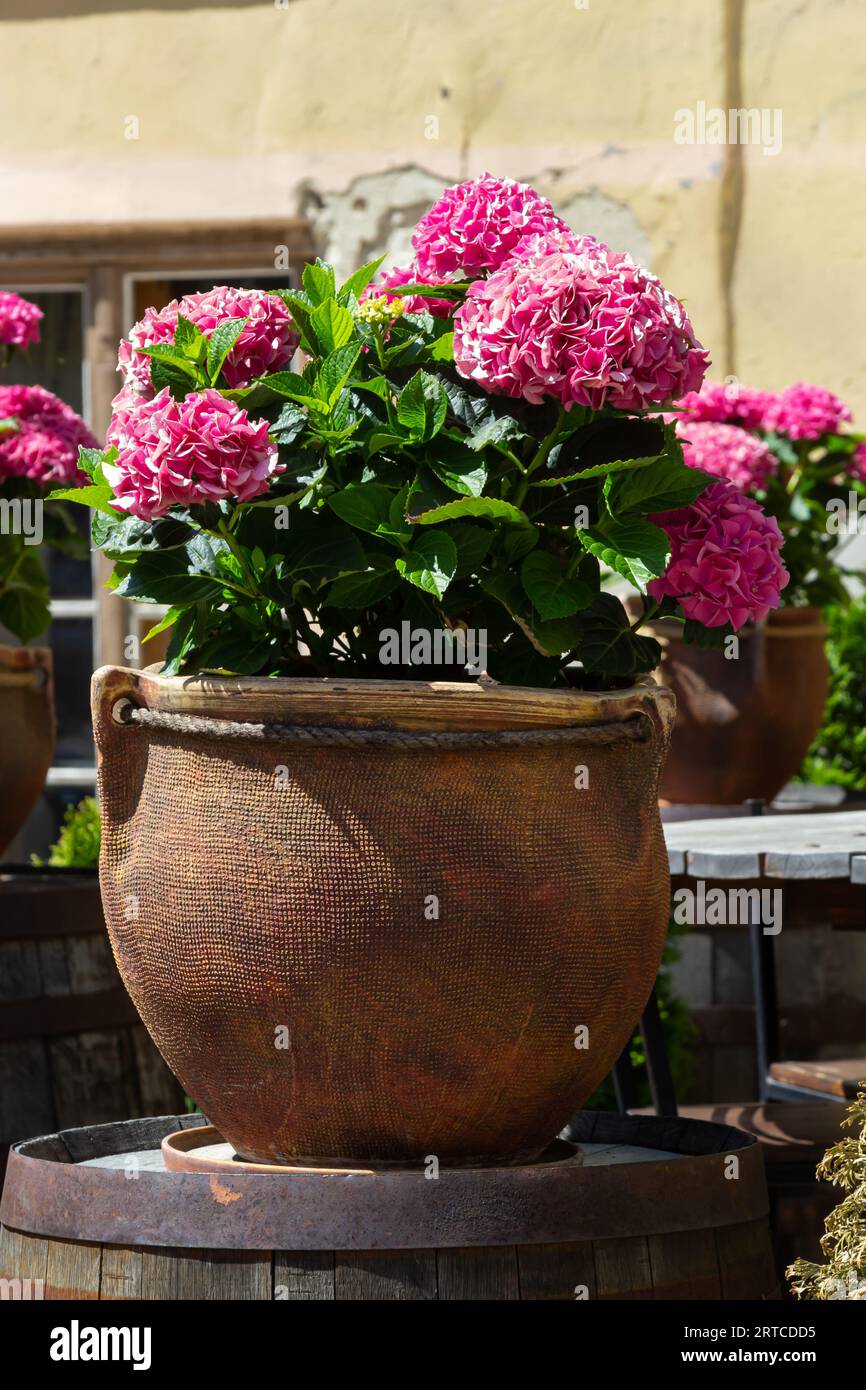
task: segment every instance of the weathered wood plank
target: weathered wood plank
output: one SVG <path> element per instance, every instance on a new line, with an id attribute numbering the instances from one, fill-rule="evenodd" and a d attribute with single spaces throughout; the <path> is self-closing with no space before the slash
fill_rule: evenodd
<path id="1" fill-rule="evenodd" d="M 776 1062 L 771 1065 L 770 1072 L 774 1080 L 808 1089 L 833 1097 L 853 1099 L 863 1087 L 866 1076 L 866 1056 L 843 1058 L 820 1062 L 794 1061 Z"/>
<path id="2" fill-rule="evenodd" d="M 858 885 L 866 884 L 866 854 L 854 854 L 851 860 L 851 882 Z"/>
<path id="3" fill-rule="evenodd" d="M 6 1001 L 32 998 L 42 993 L 42 981 L 36 944 L 29 940 L 0 942 L 0 1005 Z"/>
<path id="4" fill-rule="evenodd" d="M 48 1268 L 48 1240 L 13 1231 L 0 1226 L 0 1278 L 13 1282 L 7 1293 L 12 1298 L 27 1298 L 40 1299 L 44 1297 Z"/>
<path id="5" fill-rule="evenodd" d="M 333 1301 L 335 1297 L 335 1259 L 333 1251 L 281 1251 L 274 1253 L 274 1299 L 282 1301 Z"/>
<path id="6" fill-rule="evenodd" d="M 763 866 L 763 854 L 745 850 L 729 851 L 721 843 L 717 849 L 687 851 L 685 856 L 686 864 L 685 872 L 691 877 L 697 879 L 715 878 L 736 880 L 757 878 L 761 877 Z"/>
<path id="7" fill-rule="evenodd" d="M 188 1252 L 170 1247 L 148 1247 L 141 1250 L 140 1293 L 141 1300 L 154 1301 L 170 1301 L 183 1297 L 179 1292 L 180 1268 Z"/>
<path id="8" fill-rule="evenodd" d="M 98 1245 L 90 1245 L 82 1242 L 64 1241 L 52 1239 L 48 1244 L 48 1260 L 45 1290 L 45 1299 L 64 1300 L 76 1299 L 93 1300 L 98 1299 L 100 1283 L 101 1249 Z"/>
<path id="9" fill-rule="evenodd" d="M 652 1277 L 647 1240 L 644 1236 L 593 1241 L 598 1299 L 610 1299 L 649 1300 L 653 1298 Z"/>
<path id="10" fill-rule="evenodd" d="M 38 954 L 42 987 L 40 993 L 50 997 L 66 995 L 71 993 L 65 938 L 50 938 L 38 940 Z"/>
<path id="11" fill-rule="evenodd" d="M 185 1281 L 183 1297 L 187 1299 L 227 1301 L 271 1301 L 273 1296 L 272 1256 L 270 1251 L 224 1251 L 196 1252 L 189 1271 L 189 1282 Z"/>
<path id="12" fill-rule="evenodd" d="M 136 1097 L 128 1066 L 124 1065 L 120 1035 L 116 1032 L 94 1032 L 77 1033 L 51 1039 L 48 1043 L 58 1124 L 62 1128 L 85 1124 L 100 1124 L 110 1122 L 119 1114 L 130 1114 L 136 1107 Z"/>
<path id="13" fill-rule="evenodd" d="M 106 1301 L 125 1300 L 136 1300 L 141 1298 L 142 1278 L 142 1249 L 122 1246 L 103 1246 L 102 1251 L 99 1298 Z"/>
<path id="14" fill-rule="evenodd" d="M 127 1120 L 107 1123 L 98 1127 L 74 1128 L 63 1130 L 62 1137 L 74 1162 L 137 1151 L 159 1148 L 163 1137 L 174 1129 L 180 1127 L 174 1116 L 144 1117 L 131 1122 Z"/>
<path id="15" fill-rule="evenodd" d="M 335 1299 L 340 1300 L 433 1300 L 437 1295 L 436 1251 L 430 1250 L 407 1250 L 392 1251 L 343 1251 L 335 1253 Z"/>
<path id="16" fill-rule="evenodd" d="M 46 1047 L 41 1039 L 28 1039 L 3 1043 L 0 1047 L 0 1143 L 7 1144 L 52 1131 L 58 1127 Z"/>
<path id="17" fill-rule="evenodd" d="M 726 1300 L 747 1298 L 755 1299 L 757 1287 L 763 1297 L 773 1297 L 777 1284 L 767 1221 L 757 1220 L 718 1229 L 714 1232 L 717 1247 L 722 1296 Z"/>
<path id="18" fill-rule="evenodd" d="M 141 1248 L 141 1298 L 145 1300 L 202 1301 L 226 1300 L 261 1301 L 272 1299 L 272 1263 L 270 1251 L 227 1251 Z"/>
<path id="19" fill-rule="evenodd" d="M 671 822 L 664 824 L 665 841 L 670 848 L 686 850 L 711 849 L 720 843 L 730 850 L 746 849 L 757 851 L 782 846 L 792 848 L 809 845 L 827 848 L 850 847 L 850 852 L 866 853 L 866 811 L 845 811 L 836 813 L 754 816 Z"/>
<path id="20" fill-rule="evenodd" d="M 94 934 L 66 938 L 66 953 L 69 984 L 71 992 L 78 994 L 87 994 L 117 987 L 118 973 L 113 957 L 107 933 L 99 935 Z"/>
<path id="21" fill-rule="evenodd" d="M 712 1230 L 665 1233 L 648 1237 L 648 1247 L 654 1298 L 676 1300 L 713 1300 L 721 1298 L 721 1286 L 716 1245 Z"/>
<path id="22" fill-rule="evenodd" d="M 441 1249 L 437 1252 L 438 1296 L 441 1301 L 486 1301 L 519 1300 L 520 1290 L 516 1249 L 512 1246 L 492 1246 L 483 1248 L 457 1248 Z"/>
<path id="23" fill-rule="evenodd" d="M 768 851 L 764 857 L 764 871 L 767 877 L 790 880 L 820 880 L 837 879 L 848 880 L 850 876 L 851 854 L 845 850 L 835 850 L 820 847 L 813 849 L 806 848 L 792 851 L 781 849 Z"/>
<path id="24" fill-rule="evenodd" d="M 686 855 L 684 850 L 668 848 L 669 870 L 672 875 L 682 874 L 686 874 Z"/>
<path id="25" fill-rule="evenodd" d="M 176 1112 L 183 1107 L 183 1089 L 163 1060 L 143 1025 L 138 1024 L 129 1029 L 129 1035 L 132 1046 L 135 1071 L 138 1082 L 141 1114 L 148 1115 Z"/>
<path id="26" fill-rule="evenodd" d="M 597 1293 L 595 1265 L 592 1244 L 588 1242 L 548 1245 L 528 1245 L 517 1248 L 520 1297 L 523 1301 L 543 1300 L 580 1301 L 595 1298 Z"/>

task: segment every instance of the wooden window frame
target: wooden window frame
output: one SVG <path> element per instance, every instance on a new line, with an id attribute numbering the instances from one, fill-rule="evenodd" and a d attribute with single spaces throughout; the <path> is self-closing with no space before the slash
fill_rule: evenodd
<path id="1" fill-rule="evenodd" d="M 46 290 L 79 287 L 83 290 L 84 414 L 97 436 L 104 435 L 110 416 L 110 403 L 120 387 L 116 370 L 118 342 L 128 329 L 129 287 L 133 277 L 149 275 L 171 278 L 231 274 L 233 267 L 248 267 L 248 273 L 273 274 L 277 248 L 286 248 L 289 267 L 299 267 L 315 255 L 309 224 L 302 218 L 269 218 L 234 222 L 202 223 L 156 223 L 133 227 L 111 224 L 24 227 L 0 226 L 0 284 L 12 288 L 38 285 Z M 129 626 L 122 601 L 114 601 L 98 584 L 95 641 L 98 664 L 125 664 L 123 646 Z M 111 568 L 100 558 L 96 571 L 101 579 Z"/>

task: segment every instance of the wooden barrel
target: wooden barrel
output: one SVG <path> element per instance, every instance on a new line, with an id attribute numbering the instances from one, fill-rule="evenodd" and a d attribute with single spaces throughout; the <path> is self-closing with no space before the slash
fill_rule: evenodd
<path id="1" fill-rule="evenodd" d="M 583 1112 L 568 1129 L 574 1143 L 557 1142 L 535 1165 L 467 1169 L 424 1167 L 325 1173 L 314 1169 L 167 1172 L 160 1143 L 170 1132 L 205 1124 L 200 1116 L 173 1116 L 63 1132 L 14 1146 L 0 1208 L 0 1278 L 7 1296 L 55 1299 L 451 1300 L 618 1299 L 760 1299 L 778 1297 L 770 1245 L 763 1161 L 756 1139 L 728 1126 L 694 1121 Z"/>
<path id="2" fill-rule="evenodd" d="M 96 871 L 37 870 L 0 867 L 0 1176 L 10 1143 L 52 1130 L 174 1111 L 182 1102 L 182 1091 L 149 1038 L 116 970 L 104 923 Z"/>

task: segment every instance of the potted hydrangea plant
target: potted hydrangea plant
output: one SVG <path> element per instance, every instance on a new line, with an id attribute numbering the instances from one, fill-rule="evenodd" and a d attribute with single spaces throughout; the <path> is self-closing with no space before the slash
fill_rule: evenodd
<path id="1" fill-rule="evenodd" d="M 0 644 L 0 703 L 4 732 L 0 754 L 0 784 L 4 790 L 0 808 L 0 854 L 25 821 L 40 792 L 53 755 L 54 729 L 50 649 L 29 644 L 44 632 L 50 620 L 48 578 L 38 550 L 43 543 L 84 557 L 89 553 L 86 539 L 77 531 L 67 508 L 61 504 L 44 507 L 46 493 L 59 483 L 74 485 L 76 480 L 87 481 L 77 466 L 79 446 L 97 443 L 79 416 L 55 395 L 39 386 L 0 386 L 0 627 L 22 645 Z M 0 292 L 0 360 L 7 363 L 15 351 L 37 344 L 42 310 L 12 292 Z"/>
<path id="2" fill-rule="evenodd" d="M 648 678 L 660 650 L 601 583 L 608 566 L 644 588 L 684 570 L 696 548 L 749 556 L 749 581 L 712 590 L 715 623 L 764 615 L 785 582 L 777 523 L 735 489 L 685 465 L 673 426 L 652 416 L 701 382 L 708 360 L 681 305 L 651 274 L 592 238 L 575 235 L 531 187 L 488 175 L 450 189 L 415 228 L 415 264 L 378 278 L 376 261 L 338 285 L 330 265 L 307 265 L 301 288 L 276 292 L 219 288 L 148 313 L 120 347 L 124 380 L 103 452 L 84 453 L 96 541 L 113 560 L 116 595 L 169 604 L 170 650 L 162 671 L 104 668 L 93 680 L 103 831 L 101 870 L 106 916 L 126 985 L 171 1068 L 240 1154 L 268 1161 L 515 1161 L 537 1155 L 612 1065 L 649 995 L 664 945 L 670 891 L 656 795 L 674 701 Z M 707 587 L 703 568 L 690 565 L 694 597 Z M 673 592 L 658 609 L 683 613 Z"/>
<path id="3" fill-rule="evenodd" d="M 737 639 L 722 647 L 685 647 L 681 630 L 665 622 L 654 629 L 665 647 L 660 679 L 677 693 L 678 719 L 662 782 L 663 797 L 680 802 L 739 802 L 750 796 L 771 799 L 799 769 L 821 721 L 829 689 L 823 610 L 829 604 L 846 606 L 850 599 L 837 559 L 848 538 L 858 530 L 860 501 L 866 497 L 866 443 L 850 428 L 851 412 L 837 396 L 823 388 L 799 382 L 776 394 L 732 382 L 708 384 L 679 401 L 676 427 L 687 464 L 728 482 L 776 518 L 784 538 L 784 555 L 790 578 L 780 605 L 761 621 L 747 623 Z M 738 613 L 727 633 L 744 626 Z M 695 617 L 706 617 L 704 604 L 694 607 Z"/>

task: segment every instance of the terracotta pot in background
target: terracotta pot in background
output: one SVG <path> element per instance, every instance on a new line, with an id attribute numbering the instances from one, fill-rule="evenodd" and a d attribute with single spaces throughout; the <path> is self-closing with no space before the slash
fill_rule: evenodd
<path id="1" fill-rule="evenodd" d="M 669 877 L 657 805 L 658 778 L 674 709 L 670 693 L 650 684 L 606 695 L 422 682 L 176 678 L 107 667 L 94 677 L 93 700 L 103 822 L 101 881 L 107 923 L 123 979 L 157 1046 L 184 1086 L 242 1157 L 259 1161 L 422 1164 L 431 1153 L 444 1163 L 515 1162 L 538 1156 L 606 1074 L 632 1032 L 657 974 L 669 913 Z M 127 702 L 155 713 L 326 729 L 322 746 L 191 728 L 119 723 Z M 416 736 L 429 731 L 489 733 L 577 727 L 564 741 L 421 747 Z M 386 731 L 387 746 L 333 743 L 346 730 Z"/>
<path id="2" fill-rule="evenodd" d="M 51 650 L 41 647 L 16 647 L 0 645 L 0 855 L 26 821 L 43 787 L 53 757 L 55 733 Z"/>
<path id="3" fill-rule="evenodd" d="M 645 628 L 664 644 L 664 656 L 656 677 L 677 695 L 677 718 L 661 786 L 662 798 L 675 803 L 734 804 L 749 798 L 773 799 L 798 769 L 821 723 L 828 692 L 829 671 L 825 647 L 826 629 L 819 608 L 784 608 L 771 613 L 764 624 L 740 633 L 738 658 L 730 659 L 721 651 L 703 649 L 682 641 L 680 624 L 665 622 Z"/>

